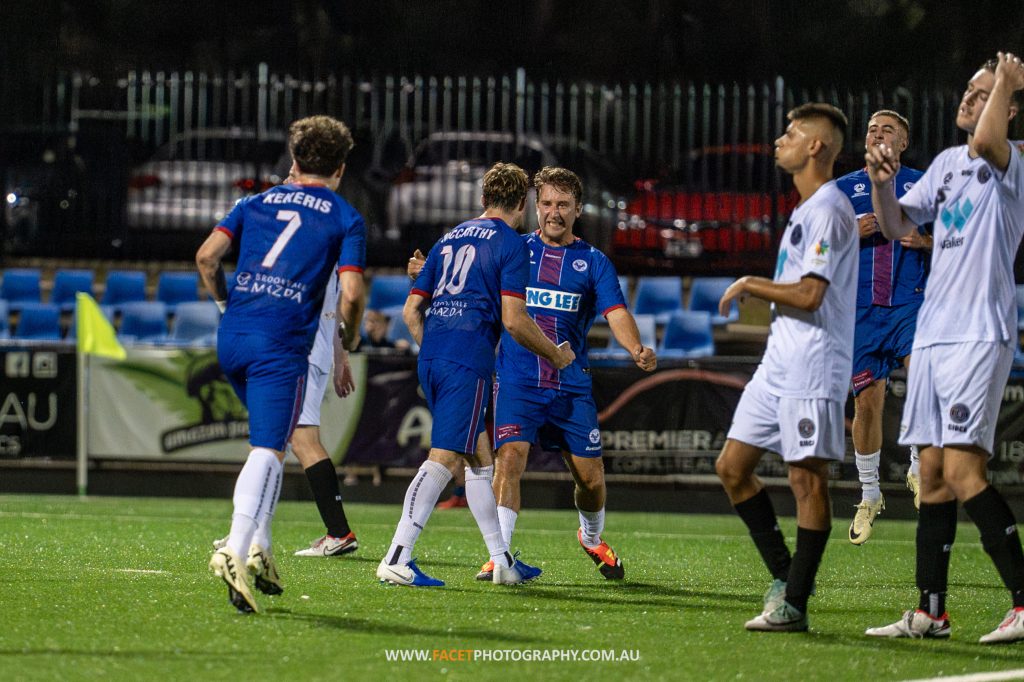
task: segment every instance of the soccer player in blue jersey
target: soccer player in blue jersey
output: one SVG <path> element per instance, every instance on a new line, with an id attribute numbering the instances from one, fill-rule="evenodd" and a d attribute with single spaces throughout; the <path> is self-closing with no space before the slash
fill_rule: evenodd
<path id="1" fill-rule="evenodd" d="M 476 452 L 487 440 L 481 437 L 494 366 L 495 349 L 502 326 L 521 344 L 561 370 L 576 357 L 567 343 L 555 346 L 526 312 L 526 286 L 529 273 L 529 251 L 514 229 L 522 221 L 528 184 L 527 175 L 515 164 L 496 163 L 483 177 L 483 215 L 454 227 L 433 246 L 407 300 L 402 316 L 421 348 L 418 367 L 420 382 L 433 417 L 430 454 L 410 483 L 393 541 L 377 570 L 379 580 L 410 586 L 439 586 L 445 583 L 425 575 L 416 565 L 411 552 L 438 499 L 457 467 L 466 466 L 466 488 L 470 507 L 494 564 L 493 583 L 518 584 L 539 576 L 540 570 L 513 559 L 501 535 L 492 487 L 493 466 L 489 452 Z"/>
<path id="2" fill-rule="evenodd" d="M 302 408 L 309 355 L 317 330 L 326 284 L 337 269 L 342 284 L 337 310 L 338 336 L 335 340 L 334 387 L 340 397 L 354 390 L 347 352 L 357 341 L 364 296 L 362 273 L 365 261 L 365 224 L 356 210 L 335 193 L 353 140 L 345 124 L 326 116 L 314 116 L 292 123 L 287 144 L 293 160 L 292 181 L 240 201 L 197 251 L 196 262 L 204 283 L 224 312 L 218 332 L 218 360 L 233 388 L 249 411 L 251 452 L 236 481 L 231 529 L 226 545 L 214 552 L 209 568 L 227 584 L 230 602 L 241 612 L 258 611 L 246 575 L 252 572 L 256 587 L 267 594 L 280 594 L 282 588 L 270 548 L 270 527 L 279 492 L 285 450 Z M 234 243 L 238 249 L 236 286 L 228 293 L 221 262 Z"/>
<path id="3" fill-rule="evenodd" d="M 1024 232 L 1024 141 L 1008 139 L 1009 122 L 1019 113 L 1024 85 L 1024 62 L 1012 53 L 1000 53 L 971 77 L 958 105 L 955 124 L 967 134 L 967 143 L 941 151 L 911 190 L 897 200 L 892 185 L 901 164 L 887 144 L 867 148 L 865 157 L 872 188 L 872 201 L 883 235 L 896 240 L 933 221 L 936 237 L 927 292 L 917 322 L 899 442 L 920 447 L 921 498 L 916 539 L 916 580 L 920 602 L 893 624 L 866 630 L 870 637 L 949 638 L 952 627 L 945 607 L 951 552 L 957 530 L 958 501 L 979 530 L 981 543 L 1010 594 L 1011 607 L 997 627 L 978 641 L 989 645 L 1024 640 L 1024 555 L 1014 513 L 988 478 L 987 462 L 992 456 L 999 411 L 1018 340 L 1013 262 Z"/>
<path id="4" fill-rule="evenodd" d="M 860 255 L 852 379 L 855 407 L 852 432 L 856 463 L 862 488 L 862 498 L 849 529 L 849 542 L 860 546 L 870 538 L 875 518 L 885 506 L 879 483 L 879 469 L 882 440 L 882 420 L 887 380 L 892 370 L 909 363 L 918 310 L 923 302 L 932 238 L 923 226 L 900 240 L 890 241 L 881 235 L 871 203 L 871 185 L 865 168 L 838 178 L 837 185 L 851 201 L 858 220 L 860 239 Z M 888 145 L 899 156 L 908 146 L 909 121 L 893 110 L 880 110 L 870 116 L 864 146 Z M 903 196 L 923 174 L 919 171 L 902 165 L 893 183 L 896 198 Z M 911 464 L 907 480 L 917 502 L 917 451 L 911 447 Z"/>
<path id="5" fill-rule="evenodd" d="M 526 303 L 528 312 L 553 343 L 568 341 L 577 357 L 571 365 L 560 370 L 517 343 L 508 333 L 503 334 L 496 367 L 494 441 L 498 451 L 494 483 L 499 520 L 505 541 L 510 543 L 521 506 L 520 483 L 532 442 L 539 441 L 544 448 L 560 450 L 575 482 L 575 501 L 579 515 L 578 542 L 606 579 L 623 579 L 623 562 L 600 536 L 604 528 L 606 491 L 600 432 L 587 357 L 587 334 L 597 314 L 605 315 L 613 335 L 643 371 L 656 369 L 655 351 L 642 345 L 636 323 L 626 306 L 614 267 L 603 253 L 573 234 L 573 227 L 582 210 L 582 185 L 578 175 L 564 168 L 547 167 L 536 174 L 538 231 L 524 238 L 530 253 L 530 274 Z M 493 562 L 484 563 L 477 579 L 490 579 Z"/>

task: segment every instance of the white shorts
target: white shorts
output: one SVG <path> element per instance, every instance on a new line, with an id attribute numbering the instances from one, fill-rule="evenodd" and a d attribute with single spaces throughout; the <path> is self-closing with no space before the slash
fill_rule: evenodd
<path id="1" fill-rule="evenodd" d="M 332 380 L 330 371 L 325 371 L 310 363 L 308 370 L 304 401 L 297 426 L 320 426 L 321 416 L 321 407 L 328 381 Z"/>
<path id="2" fill-rule="evenodd" d="M 780 397 L 770 392 L 765 383 L 756 374 L 745 388 L 735 411 L 728 438 L 780 454 L 786 462 L 794 462 L 813 457 L 841 461 L 845 453 L 845 424 L 843 406 L 837 401 L 826 399 L 804 399 Z"/>
<path id="3" fill-rule="evenodd" d="M 905 445 L 932 446 L 974 445 L 992 454 L 998 417 L 1005 386 L 1012 365 L 1014 353 L 1011 345 L 997 342 L 965 342 L 937 345 L 914 350 L 909 370 L 907 394 L 901 425 L 899 443 Z"/>

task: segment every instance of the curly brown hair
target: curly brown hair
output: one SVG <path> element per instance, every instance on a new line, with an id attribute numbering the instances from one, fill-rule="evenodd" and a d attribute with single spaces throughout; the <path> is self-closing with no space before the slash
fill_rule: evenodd
<path id="1" fill-rule="evenodd" d="M 354 144 L 352 134 L 343 122 L 326 115 L 317 115 L 294 121 L 289 127 L 288 148 L 293 159 L 303 173 L 326 177 L 336 172 L 345 161 Z"/>
<path id="2" fill-rule="evenodd" d="M 582 203 L 582 184 L 580 178 L 573 172 L 564 168 L 552 166 L 545 166 L 542 170 L 535 174 L 533 181 L 534 187 L 539 191 L 544 184 L 550 185 L 563 192 L 572 194 L 577 204 Z"/>
<path id="3" fill-rule="evenodd" d="M 483 204 L 485 208 L 493 208 L 514 211 L 518 209 L 525 199 L 529 184 L 528 176 L 520 167 L 512 163 L 497 162 L 485 174 L 483 180 Z"/>

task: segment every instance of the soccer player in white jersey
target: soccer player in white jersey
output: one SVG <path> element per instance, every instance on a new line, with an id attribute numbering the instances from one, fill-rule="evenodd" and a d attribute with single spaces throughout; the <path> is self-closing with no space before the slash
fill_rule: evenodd
<path id="1" fill-rule="evenodd" d="M 791 215 L 780 245 L 774 279 L 744 276 L 727 289 L 719 304 L 724 316 L 733 300 L 749 295 L 772 302 L 773 316 L 765 356 L 741 397 L 716 469 L 734 508 L 749 529 L 752 538 L 774 580 L 766 595 L 762 613 L 745 624 L 746 629 L 765 631 L 800 631 L 808 629 L 807 604 L 831 528 L 828 470 L 830 461 L 840 461 L 844 455 L 844 406 L 850 379 L 856 298 L 858 237 L 854 209 L 832 179 L 834 162 L 842 147 L 848 121 L 841 111 L 828 104 L 808 103 L 789 111 L 787 132 L 775 141 L 776 166 L 792 175 L 801 200 Z M 797 551 L 791 557 L 766 489 L 754 472 L 765 451 L 779 452 L 788 466 L 789 481 L 797 502 Z"/>
<path id="2" fill-rule="evenodd" d="M 889 146 L 868 147 L 866 157 L 875 211 L 884 236 L 897 240 L 926 222 L 934 221 L 935 240 L 929 282 L 918 319 L 899 443 L 920 448 L 921 500 L 917 534 L 916 584 L 920 592 L 919 606 L 891 625 L 866 630 L 868 635 L 887 637 L 949 637 L 950 625 L 945 606 L 951 548 L 955 538 L 958 500 L 980 531 L 981 542 L 1011 594 L 1012 608 L 995 630 L 979 639 L 983 644 L 1024 640 L 1024 558 L 1014 516 L 1004 499 L 987 480 L 987 461 L 992 455 L 999 408 L 1013 359 L 1018 330 L 1012 262 L 1024 231 L 1024 143 L 1008 141 L 1008 124 L 1020 108 L 1014 97 L 1024 86 L 1024 67 L 1017 56 L 1003 52 L 972 75 L 958 107 L 956 125 L 968 133 L 968 144 L 947 149 L 937 156 L 918 183 L 897 202 L 891 183 L 900 166 Z"/>
<path id="3" fill-rule="evenodd" d="M 340 292 L 340 275 L 332 278 L 326 290 L 317 333 L 310 355 L 303 408 L 290 442 L 291 449 L 303 468 L 327 533 L 311 543 L 310 547 L 295 552 L 295 556 L 318 557 L 334 557 L 353 552 L 358 549 L 357 539 L 350 527 L 344 510 L 335 467 L 320 439 L 321 408 L 331 373 L 334 352 L 333 341 L 338 329 L 336 307 Z"/>

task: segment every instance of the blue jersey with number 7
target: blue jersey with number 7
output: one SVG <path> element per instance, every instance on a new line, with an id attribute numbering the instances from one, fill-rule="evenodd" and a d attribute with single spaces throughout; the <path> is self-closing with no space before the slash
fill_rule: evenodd
<path id="1" fill-rule="evenodd" d="M 433 246 L 411 291 L 429 299 L 420 354 L 420 360 L 441 359 L 462 365 L 489 379 L 494 371 L 495 351 L 501 329 L 501 296 L 513 296 L 524 299 L 529 272 L 529 252 L 521 236 L 504 222 L 495 218 L 478 218 L 461 224 L 448 232 Z"/>
<path id="2" fill-rule="evenodd" d="M 326 285 L 336 269 L 362 271 L 365 265 L 365 223 L 357 211 L 340 196 L 322 185 L 285 184 L 272 188 L 261 194 L 242 199 L 216 228 L 232 237 L 238 250 L 235 286 L 230 290 L 225 313 L 221 321 L 221 329 L 273 337 L 297 352 L 308 354 L 317 330 Z"/>

